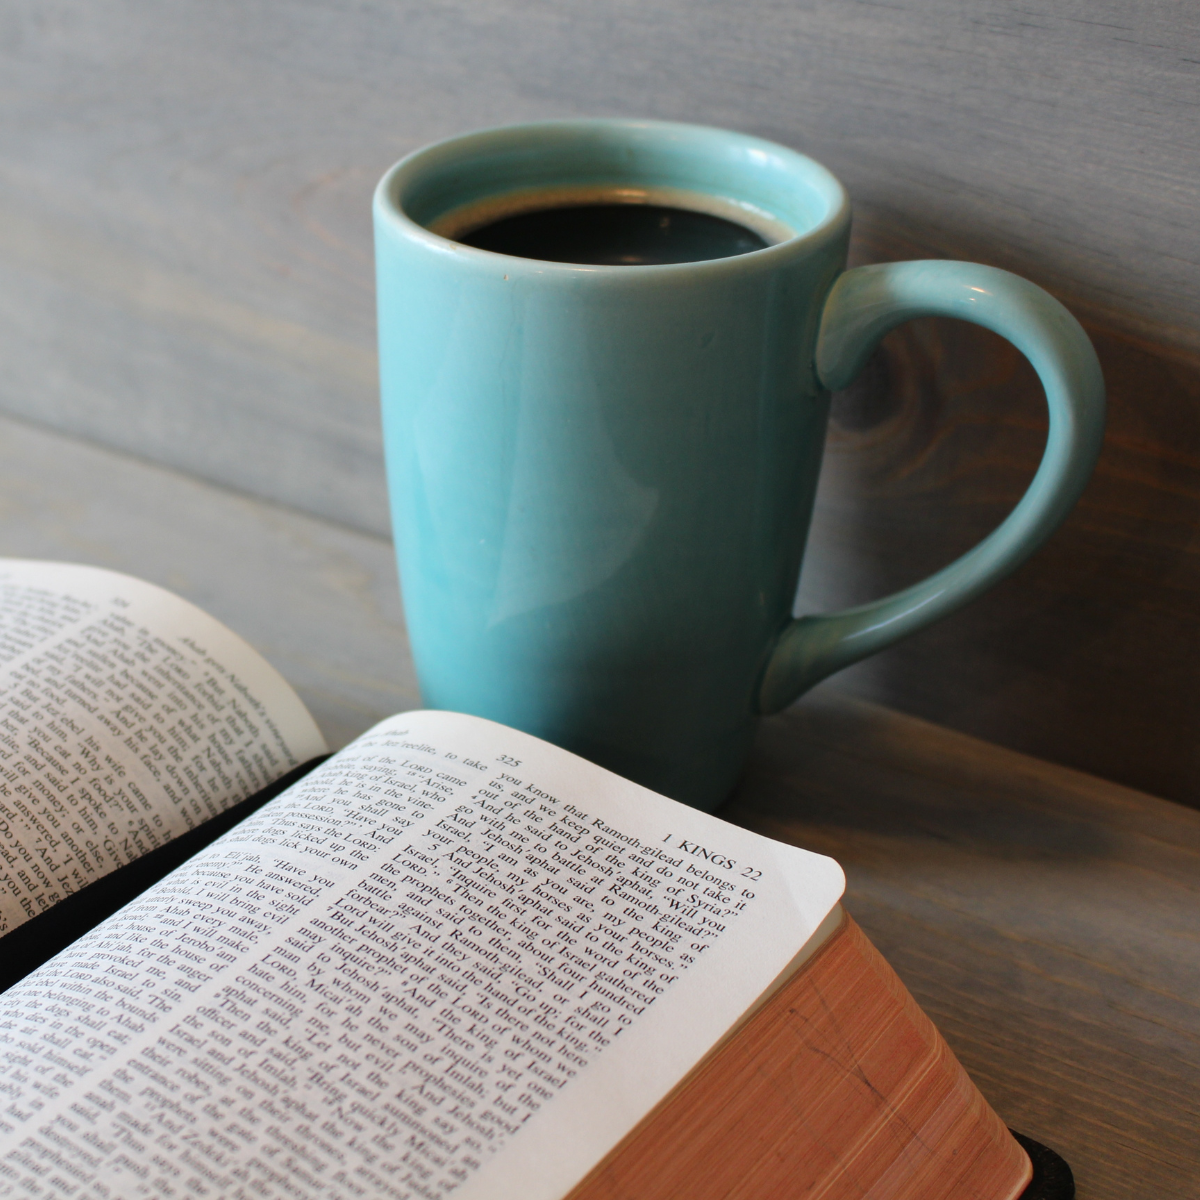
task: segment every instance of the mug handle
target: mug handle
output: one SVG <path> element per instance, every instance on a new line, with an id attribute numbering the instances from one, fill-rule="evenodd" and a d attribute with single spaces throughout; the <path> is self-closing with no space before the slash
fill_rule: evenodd
<path id="1" fill-rule="evenodd" d="M 916 317 L 934 315 L 960 318 L 998 332 L 1027 356 L 1044 386 L 1049 412 L 1049 432 L 1043 457 L 1034 479 L 1015 509 L 988 537 L 944 569 L 914 585 L 875 602 L 835 613 L 799 617 L 784 627 L 771 652 L 756 695 L 758 713 L 777 712 L 822 679 L 914 633 L 970 601 L 1014 570 L 1048 538 L 1078 499 L 1097 460 L 1104 433 L 1105 395 L 1102 373 L 1093 346 L 1077 320 L 1058 301 L 1027 280 L 1006 271 L 972 263 L 931 260 L 865 266 L 842 272 L 827 295 L 817 338 L 814 369 L 823 388 L 843 389 L 857 374 L 881 338 L 898 324 Z"/>

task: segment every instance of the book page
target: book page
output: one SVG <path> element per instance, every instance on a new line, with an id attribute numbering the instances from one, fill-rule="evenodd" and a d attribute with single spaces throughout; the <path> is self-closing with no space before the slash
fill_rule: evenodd
<path id="1" fill-rule="evenodd" d="M 408 713 L 376 727 L 0 999 L 0 1196 L 307 1198 L 559 1198 L 658 1101 L 761 995 L 837 905 L 845 881 L 832 860 L 760 837 L 661 797 L 524 734 L 455 713 Z"/>
<path id="2" fill-rule="evenodd" d="M 295 693 L 255 651 L 203 611 L 156 586 L 99 567 L 0 559 L 0 935 L 53 906 L 59 900 L 229 808 L 325 750 L 323 738 Z"/>

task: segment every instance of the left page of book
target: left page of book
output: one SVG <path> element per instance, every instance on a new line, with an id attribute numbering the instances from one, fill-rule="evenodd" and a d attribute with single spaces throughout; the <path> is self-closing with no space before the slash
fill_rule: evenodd
<path id="1" fill-rule="evenodd" d="M 256 651 L 205 612 L 160 587 L 94 566 L 0 559 L 0 936 L 53 907 L 56 903 L 256 793 L 292 769 L 326 751 L 324 739 L 296 693 Z"/>

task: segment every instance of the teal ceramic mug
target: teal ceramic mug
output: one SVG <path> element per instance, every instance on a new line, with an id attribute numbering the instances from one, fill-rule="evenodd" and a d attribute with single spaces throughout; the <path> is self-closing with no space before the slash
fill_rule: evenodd
<path id="1" fill-rule="evenodd" d="M 824 167 L 785 147 L 734 132 L 650 121 L 568 120 L 499 128 L 454 138 L 418 151 L 387 172 L 375 195 L 379 337 L 386 462 L 407 624 L 424 703 L 481 715 L 534 733 L 672 797 L 709 809 L 737 783 L 759 715 L 779 710 L 824 677 L 915 632 L 977 596 L 1020 564 L 1064 519 L 1092 471 L 1103 433 L 1104 384 L 1092 346 L 1074 318 L 1052 297 L 1020 277 L 981 265 L 933 260 L 845 269 L 851 214 L 844 189 Z M 963 318 L 1003 334 L 1029 358 L 1045 386 L 1051 421 L 1043 461 L 1027 493 L 1001 527 L 950 566 L 905 591 L 845 612 L 791 618 L 822 455 L 831 391 L 848 385 L 885 332 L 906 319 L 931 314 Z M 470 230 L 516 213 L 597 203 L 651 204 L 720 217 L 755 232 L 764 248 L 719 258 L 654 265 L 591 265 L 517 256 L 460 243 Z"/>

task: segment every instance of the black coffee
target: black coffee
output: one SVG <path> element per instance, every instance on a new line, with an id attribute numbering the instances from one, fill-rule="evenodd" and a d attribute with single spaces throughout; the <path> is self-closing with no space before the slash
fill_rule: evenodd
<path id="1" fill-rule="evenodd" d="M 566 263 L 601 265 L 654 265 L 692 262 L 733 256 L 765 248 L 769 243 L 750 229 L 711 214 L 653 205 L 620 203 L 556 207 L 521 213 L 494 221 L 456 239 L 473 247 L 519 257 Z"/>

